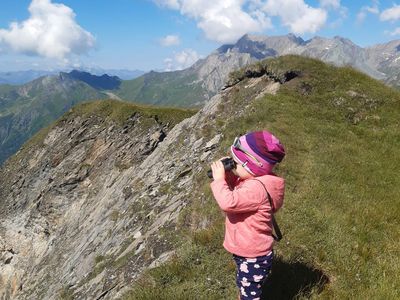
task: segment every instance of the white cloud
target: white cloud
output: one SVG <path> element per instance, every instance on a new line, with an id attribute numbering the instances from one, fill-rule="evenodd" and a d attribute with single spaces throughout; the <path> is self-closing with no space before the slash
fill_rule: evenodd
<path id="1" fill-rule="evenodd" d="M 30 17 L 26 20 L 20 23 L 16 22 L 11 23 L 9 29 L 0 29 L 0 49 L 6 50 L 15 53 L 34 55 L 66 61 L 68 56 L 72 54 L 82 54 L 94 47 L 95 39 L 92 34 L 86 31 L 77 24 L 75 20 L 75 14 L 72 9 L 62 4 L 52 3 L 51 0 L 32 0 L 29 7 Z"/>
<path id="2" fill-rule="evenodd" d="M 338 9 L 341 7 L 340 0 L 320 0 L 320 6 L 325 8 L 329 8 Z"/>
<path id="3" fill-rule="evenodd" d="M 383 21 L 394 21 L 400 19 L 400 5 L 398 5 L 394 4 L 394 6 L 390 8 L 383 11 L 380 15 L 380 20 Z"/>
<path id="4" fill-rule="evenodd" d="M 396 36 L 400 35 L 400 27 L 397 27 L 394 31 L 390 32 L 389 33 L 390 36 Z"/>
<path id="5" fill-rule="evenodd" d="M 327 25 L 328 28 L 334 29 L 339 27 L 343 25 L 343 21 L 348 18 L 348 8 L 342 5 L 340 0 L 319 0 L 320 4 L 321 7 L 329 11 L 330 11 L 334 10 L 337 15 L 337 17 L 328 24 Z"/>
<path id="6" fill-rule="evenodd" d="M 276 16 L 280 17 L 283 25 L 290 28 L 291 32 L 298 34 L 310 33 L 314 33 L 320 29 L 325 25 L 327 18 L 327 13 L 324 9 L 311 7 L 302 0 L 268 0 L 263 7 L 264 11 L 268 14 L 272 16 Z"/>
<path id="7" fill-rule="evenodd" d="M 372 6 L 364 6 L 362 7 L 357 15 L 356 22 L 359 24 L 361 24 L 365 19 L 368 13 L 369 14 L 379 14 L 379 0 L 373 0 Z"/>
<path id="8" fill-rule="evenodd" d="M 263 12 L 259 9 L 248 11 L 244 9 L 245 4 L 250 4 L 253 0 L 191 0 L 153 0 L 158 4 L 169 8 L 179 10 L 181 14 L 196 20 L 198 28 L 202 29 L 208 39 L 223 43 L 235 42 L 240 37 L 249 32 L 260 32 L 265 29 L 272 27 L 270 18 Z"/>
<path id="9" fill-rule="evenodd" d="M 178 45 L 180 44 L 180 40 L 179 36 L 175 35 L 168 35 L 161 39 L 160 40 L 160 44 L 165 47 L 174 46 L 174 45 Z"/>
<path id="10" fill-rule="evenodd" d="M 314 8 L 305 3 L 304 0 L 201 0 L 154 0 L 158 5 L 172 9 L 179 10 L 181 14 L 196 20 L 198 28 L 202 29 L 208 39 L 223 43 L 229 43 L 234 42 L 246 33 L 260 32 L 273 27 L 271 17 L 279 17 L 283 25 L 289 28 L 294 34 L 314 33 L 320 29 L 325 25 L 327 18 L 327 11 L 323 8 Z M 340 0 L 320 0 L 322 7 L 340 9 Z"/>
<path id="11" fill-rule="evenodd" d="M 153 0 L 154 2 L 160 6 L 169 7 L 167 8 L 174 9 L 179 9 L 180 7 L 179 0 Z"/>
<path id="12" fill-rule="evenodd" d="M 201 58 L 201 57 L 195 50 L 191 49 L 186 49 L 182 51 L 174 54 L 173 58 L 165 58 L 164 62 L 166 66 L 165 71 L 169 71 L 180 70 L 187 68 L 194 64 L 195 62 Z"/>

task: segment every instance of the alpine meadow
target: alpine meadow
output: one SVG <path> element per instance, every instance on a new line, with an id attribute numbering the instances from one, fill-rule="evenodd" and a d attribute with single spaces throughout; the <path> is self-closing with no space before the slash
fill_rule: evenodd
<path id="1" fill-rule="evenodd" d="M 250 130 L 269 128 L 278 134 L 284 142 L 288 153 L 286 159 L 277 172 L 288 180 L 284 208 L 277 216 L 284 233 L 284 239 L 276 246 L 278 258 L 273 267 L 271 284 L 265 287 L 267 299 L 290 299 L 295 298 L 322 299 L 397 299 L 400 295 L 399 277 L 400 257 L 399 208 L 400 178 L 396 174 L 399 169 L 399 122 L 400 96 L 399 92 L 348 67 L 338 68 L 315 60 L 292 56 L 287 56 L 276 59 L 266 60 L 231 74 L 230 82 L 241 82 L 233 86 L 229 96 L 223 98 L 215 121 L 207 125 L 208 135 L 222 133 L 224 138 L 215 157 L 224 155 L 234 137 Z M 182 248 L 170 263 L 146 272 L 126 299 L 137 299 L 145 295 L 144 299 L 234 299 L 235 293 L 233 272 L 234 266 L 229 255 L 221 248 L 223 220 L 210 193 L 204 173 L 195 179 L 203 188 L 199 192 L 203 197 L 193 199 L 181 217 Z M 298 74 L 296 78 L 284 84 L 276 95 L 259 95 L 266 86 L 260 83 L 254 85 L 254 77 L 276 74 L 280 76 L 293 70 Z M 208 220 L 206 228 L 194 231 L 187 230 L 204 219 Z"/>

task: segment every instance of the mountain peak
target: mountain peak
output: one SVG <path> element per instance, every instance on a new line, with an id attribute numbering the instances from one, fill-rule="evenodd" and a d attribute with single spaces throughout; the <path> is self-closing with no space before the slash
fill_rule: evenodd
<path id="1" fill-rule="evenodd" d="M 299 36 L 294 35 L 293 33 L 290 33 L 286 35 L 289 39 L 297 43 L 297 44 L 301 44 L 300 45 L 304 43 L 305 41 Z"/>
<path id="2" fill-rule="evenodd" d="M 355 45 L 350 39 L 339 36 L 334 36 L 334 38 L 333 39 L 337 41 L 339 41 L 345 44 L 354 45 Z"/>
<path id="3" fill-rule="evenodd" d="M 287 35 L 279 36 L 255 35 L 257 34 L 246 34 L 241 37 L 237 42 L 236 44 L 240 43 L 249 42 L 261 42 L 267 44 L 272 42 L 273 40 L 276 41 L 282 40 L 283 41 L 288 40 L 297 44 L 300 45 L 304 43 L 304 41 L 300 36 L 296 36 L 296 35 L 292 33 L 288 33 Z"/>
<path id="4" fill-rule="evenodd" d="M 253 42 L 266 41 L 264 40 L 268 37 L 265 35 L 248 34 L 244 34 L 236 43 L 236 44 L 246 42 L 248 41 Z"/>
<path id="5" fill-rule="evenodd" d="M 64 74 L 72 78 L 83 81 L 94 88 L 102 90 L 111 90 L 116 89 L 120 86 L 121 82 L 120 78 L 116 76 L 110 76 L 106 74 L 100 75 L 102 76 L 93 75 L 90 73 L 83 71 L 75 70 L 70 71 L 72 72 L 66 73 L 61 72 L 60 74 Z"/>

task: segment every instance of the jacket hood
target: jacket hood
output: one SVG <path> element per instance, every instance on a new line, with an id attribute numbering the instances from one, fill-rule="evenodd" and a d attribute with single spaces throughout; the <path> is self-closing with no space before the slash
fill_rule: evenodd
<path id="1" fill-rule="evenodd" d="M 273 174 L 269 174 L 271 175 L 265 175 L 254 178 L 262 182 L 270 195 L 272 199 L 274 211 L 275 212 L 279 210 L 282 207 L 283 203 L 285 187 L 285 181 L 284 179 Z"/>

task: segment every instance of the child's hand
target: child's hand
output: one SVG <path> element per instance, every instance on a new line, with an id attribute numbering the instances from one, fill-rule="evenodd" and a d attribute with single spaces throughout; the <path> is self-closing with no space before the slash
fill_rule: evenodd
<path id="1" fill-rule="evenodd" d="M 213 162 L 211 165 L 212 172 L 214 180 L 223 179 L 225 179 L 225 170 L 223 164 L 220 160 Z"/>

